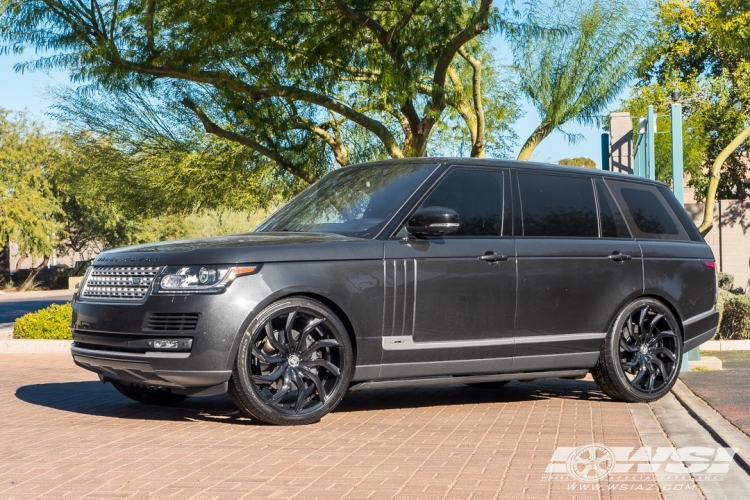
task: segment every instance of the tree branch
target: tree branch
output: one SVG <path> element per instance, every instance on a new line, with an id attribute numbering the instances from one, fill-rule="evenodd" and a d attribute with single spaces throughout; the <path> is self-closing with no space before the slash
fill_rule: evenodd
<path id="1" fill-rule="evenodd" d="M 432 106 L 435 110 L 440 111 L 445 107 L 443 88 L 445 84 L 447 71 L 456 54 L 462 46 L 480 34 L 489 29 L 488 17 L 490 9 L 492 5 L 492 0 L 482 0 L 478 12 L 473 16 L 471 25 L 467 27 L 452 38 L 446 46 L 436 65 L 433 80 L 435 84 L 435 90 L 433 94 L 433 101 Z"/>
<path id="2" fill-rule="evenodd" d="M 472 84 L 474 108 L 476 119 L 476 136 L 472 146 L 471 157 L 484 157 L 485 141 L 485 118 L 483 106 L 483 99 L 481 89 L 481 77 L 482 65 L 481 61 L 471 56 L 462 46 L 458 53 L 473 67 L 473 75 Z"/>
<path id="3" fill-rule="evenodd" d="M 316 179 L 294 167 L 275 152 L 259 143 L 248 138 L 240 134 L 230 131 L 224 129 L 215 123 L 190 99 L 184 98 L 181 102 L 184 106 L 193 111 L 200 120 L 203 125 L 206 132 L 231 141 L 239 143 L 270 159 L 280 165 L 284 170 L 310 184 L 312 184 Z"/>
<path id="4" fill-rule="evenodd" d="M 255 102 L 269 98 L 278 97 L 306 102 L 320 106 L 336 113 L 362 126 L 377 136 L 381 141 L 390 155 L 395 158 L 403 157 L 403 153 L 394 136 L 383 123 L 355 110 L 349 106 L 331 97 L 291 86 L 259 87 L 250 85 L 227 72 L 218 72 L 201 70 L 197 72 L 188 71 L 187 69 L 167 66 L 157 67 L 145 66 L 126 61 L 121 61 L 126 69 L 154 76 L 158 78 L 166 77 L 207 84 L 220 88 L 226 88 L 246 95 Z"/>

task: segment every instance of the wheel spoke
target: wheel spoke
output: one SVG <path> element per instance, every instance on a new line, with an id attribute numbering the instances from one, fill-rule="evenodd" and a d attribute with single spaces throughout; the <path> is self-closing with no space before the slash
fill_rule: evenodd
<path id="1" fill-rule="evenodd" d="M 642 309 L 638 319 L 638 323 L 639 337 L 642 343 L 645 339 L 645 325 L 644 327 L 646 317 L 649 310 L 649 306 Z"/>
<path id="2" fill-rule="evenodd" d="M 635 356 L 631 361 L 621 361 L 621 365 L 628 368 L 633 368 L 639 364 L 640 360 L 639 356 Z"/>
<path id="3" fill-rule="evenodd" d="M 663 379 L 666 384 L 667 382 L 670 374 L 668 373 L 664 364 L 661 360 L 657 358 L 653 358 L 652 363 L 659 369 Z"/>
<path id="4" fill-rule="evenodd" d="M 337 341 L 333 339 L 324 339 L 314 343 L 300 354 L 300 358 L 306 358 L 310 354 L 320 349 L 327 347 L 341 347 Z"/>
<path id="5" fill-rule="evenodd" d="M 671 361 L 675 362 L 676 360 L 676 355 L 667 348 L 665 347 L 659 347 L 652 350 L 653 354 L 663 354 L 670 358 Z"/>
<path id="6" fill-rule="evenodd" d="M 298 312 L 298 309 L 296 309 L 288 314 L 286 323 L 284 331 L 287 343 L 288 343 L 291 352 L 296 352 L 296 345 L 293 338 L 293 324 Z"/>
<path id="7" fill-rule="evenodd" d="M 300 361 L 300 366 L 307 367 L 311 367 L 315 366 L 324 368 L 325 369 L 337 377 L 341 376 L 340 375 L 340 370 L 335 365 L 330 362 L 326 360 L 321 358 L 309 360 L 304 360 Z"/>
<path id="8" fill-rule="evenodd" d="M 656 372 L 653 372 L 649 369 L 650 374 L 648 384 L 648 393 L 652 393 L 654 389 L 654 385 L 656 376 Z"/>
<path id="9" fill-rule="evenodd" d="M 288 365 L 286 362 L 281 364 L 269 374 L 265 375 L 252 375 L 252 379 L 258 382 L 266 384 L 274 382 L 280 378 L 284 373 Z"/>
<path id="10" fill-rule="evenodd" d="M 641 361 L 639 364 L 640 364 L 639 370 L 635 377 L 631 382 L 631 384 L 634 388 L 637 385 L 646 374 L 647 370 L 644 362 Z"/>
<path id="11" fill-rule="evenodd" d="M 620 347 L 630 353 L 638 351 L 637 347 L 629 345 L 623 336 L 620 339 Z"/>
<path id="12" fill-rule="evenodd" d="M 665 331 L 660 332 L 648 343 L 654 345 L 655 344 L 659 341 L 663 339 L 665 337 L 676 337 L 676 334 L 671 331 L 667 330 Z"/>
<path id="13" fill-rule="evenodd" d="M 325 403 L 326 399 L 328 397 L 323 384 L 319 377 L 311 370 L 307 368 L 301 368 L 299 372 L 312 381 L 317 391 L 321 403 Z"/>
<path id="14" fill-rule="evenodd" d="M 283 343 L 276 339 L 271 323 L 271 319 L 269 319 L 265 326 L 266 335 L 272 347 L 281 353 L 287 355 L 289 351 L 287 347 L 283 345 Z"/>
<path id="15" fill-rule="evenodd" d="M 260 350 L 253 344 L 251 344 L 251 350 L 253 355 L 264 363 L 269 364 L 277 364 L 285 361 L 286 358 L 275 356 L 269 356 L 264 353 Z"/>
<path id="16" fill-rule="evenodd" d="M 312 321 L 305 327 L 300 335 L 297 343 L 297 347 L 296 351 L 298 351 L 306 344 L 304 344 L 309 334 L 318 327 L 318 326 L 326 321 L 326 318 L 317 318 Z"/>
<path id="17" fill-rule="evenodd" d="M 665 316 L 664 314 L 660 313 L 653 318 L 653 319 L 650 323 L 649 329 L 649 333 L 653 335 L 654 328 L 656 328 L 658 322 L 662 320 Z"/>
<path id="18" fill-rule="evenodd" d="M 297 399 L 295 404 L 294 413 L 296 416 L 302 408 L 305 398 L 305 388 L 300 375 L 297 370 L 292 370 L 292 375 L 293 381 L 297 389 Z"/>
<path id="19" fill-rule="evenodd" d="M 290 368 L 287 368 L 283 375 L 283 385 L 268 401 L 269 404 L 273 404 L 281 400 L 284 396 L 288 394 L 291 388 L 291 381 L 289 375 Z"/>

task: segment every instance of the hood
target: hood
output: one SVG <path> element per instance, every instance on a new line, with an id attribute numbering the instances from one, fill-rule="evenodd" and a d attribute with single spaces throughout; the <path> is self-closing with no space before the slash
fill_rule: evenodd
<path id="1" fill-rule="evenodd" d="M 208 238 L 152 243 L 109 250 L 101 253 L 94 261 L 93 265 L 181 265 L 226 264 L 302 261 L 380 259 L 383 255 L 383 242 L 360 238 L 348 237 L 330 233 L 305 233 L 270 232 L 266 233 L 250 233 Z"/>

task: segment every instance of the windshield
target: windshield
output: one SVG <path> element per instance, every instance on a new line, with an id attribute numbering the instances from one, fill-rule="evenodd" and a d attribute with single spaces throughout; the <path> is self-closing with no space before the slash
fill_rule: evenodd
<path id="1" fill-rule="evenodd" d="M 287 231 L 302 232 L 326 232 L 358 237 L 374 237 L 408 198 L 435 168 L 434 164 L 407 163 L 392 165 L 367 165 L 346 167 L 333 172 L 302 192 L 272 215 L 257 228 L 255 232 Z"/>

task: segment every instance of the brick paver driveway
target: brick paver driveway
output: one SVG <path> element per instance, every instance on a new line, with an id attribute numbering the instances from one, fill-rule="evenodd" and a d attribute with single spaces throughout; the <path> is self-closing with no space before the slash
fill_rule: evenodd
<path id="1" fill-rule="evenodd" d="M 626 405 L 605 400 L 591 381 L 540 381 L 529 384 L 514 383 L 496 391 L 457 386 L 422 389 L 365 391 L 348 395 L 336 411 L 315 425 L 287 428 L 264 426 L 241 417 L 227 396 L 190 400 L 169 409 L 134 404 L 74 365 L 68 355 L 8 355 L 0 355 L 0 498 L 266 498 L 565 498 L 660 498 L 657 487 L 647 484 L 635 491 L 609 491 L 605 482 L 598 491 L 570 491 L 567 482 L 541 479 L 556 446 L 576 446 L 592 443 L 637 447 L 642 446 Z"/>

